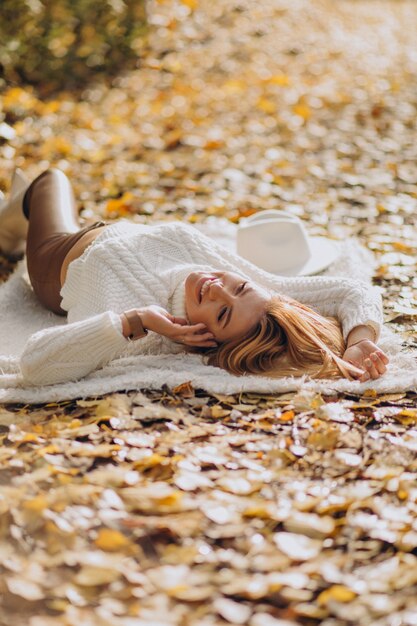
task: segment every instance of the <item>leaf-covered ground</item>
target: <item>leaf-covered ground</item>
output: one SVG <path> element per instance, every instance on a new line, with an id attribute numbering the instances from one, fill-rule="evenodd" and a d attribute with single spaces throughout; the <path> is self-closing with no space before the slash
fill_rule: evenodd
<path id="1" fill-rule="evenodd" d="M 415 394 L 324 397 L 300 393 L 281 396 L 208 396 L 185 383 L 174 391 L 138 392 L 43 406 L 8 406 L 0 409 L 0 622 L 2 626 L 291 626 L 411 626 L 417 624 L 417 403 Z M 0 187 L 6 189 L 15 163 L 33 177 L 50 164 L 63 168 L 72 179 L 84 219 L 128 217 L 138 222 L 159 219 L 203 220 L 207 215 L 225 216 L 234 221 L 258 209 L 285 208 L 306 219 L 311 232 L 339 237 L 358 236 L 378 257 L 375 282 L 385 289 L 386 320 L 403 335 L 405 345 L 414 346 L 417 327 L 416 229 L 417 187 L 417 113 L 416 46 L 417 5 L 414 1 L 250 0 L 168 0 L 148 4 L 151 31 L 140 70 L 120 77 L 111 88 L 96 83 L 80 94 L 65 92 L 50 98 L 23 86 L 4 86 L 0 95 Z M 3 278 L 13 266 L 2 258 Z"/>

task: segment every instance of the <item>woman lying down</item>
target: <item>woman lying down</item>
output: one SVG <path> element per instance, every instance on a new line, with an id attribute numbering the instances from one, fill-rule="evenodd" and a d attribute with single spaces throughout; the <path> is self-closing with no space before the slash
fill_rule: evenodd
<path id="1" fill-rule="evenodd" d="M 80 379 L 120 356 L 188 351 L 201 353 L 206 363 L 222 368 L 235 375 L 253 374 L 274 377 L 309 375 L 314 378 L 348 377 L 364 381 L 380 377 L 386 370 L 388 358 L 377 345 L 381 323 L 381 304 L 378 290 L 356 281 L 332 277 L 276 277 L 225 249 L 191 227 L 177 222 L 148 226 L 122 221 L 107 225 L 102 222 L 80 229 L 74 196 L 68 177 L 59 169 L 47 169 L 29 185 L 21 173 L 15 172 L 10 197 L 0 206 L 0 247 L 5 254 L 13 254 L 25 238 L 28 273 L 34 292 L 43 306 L 57 314 L 67 316 L 68 324 L 44 329 L 30 337 L 21 356 L 21 370 L 25 383 L 44 385 Z"/>

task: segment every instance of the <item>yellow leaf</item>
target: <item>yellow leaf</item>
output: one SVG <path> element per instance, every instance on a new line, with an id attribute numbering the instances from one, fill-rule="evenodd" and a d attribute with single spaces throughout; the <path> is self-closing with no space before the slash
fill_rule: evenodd
<path id="1" fill-rule="evenodd" d="M 290 411 L 286 411 L 279 416 L 279 420 L 285 422 L 294 420 L 293 419 L 295 414 L 293 410 L 288 410 Z"/>
<path id="2" fill-rule="evenodd" d="M 181 0 L 181 3 L 186 6 L 192 10 L 194 10 L 197 8 L 198 4 L 197 0 Z"/>
<path id="3" fill-rule="evenodd" d="M 195 392 L 193 387 L 190 381 L 187 381 L 177 386 L 172 390 L 173 394 L 179 395 L 185 398 L 191 398 L 195 396 Z"/>
<path id="4" fill-rule="evenodd" d="M 409 245 L 405 243 L 398 241 L 393 241 L 392 244 L 393 248 L 397 251 L 401 252 L 405 254 L 414 254 L 415 252 L 415 246 Z"/>
<path id="5" fill-rule="evenodd" d="M 62 156 L 67 156 L 74 153 L 74 149 L 72 144 L 62 137 L 57 136 L 55 137 L 51 137 L 42 144 L 41 151 L 42 155 L 46 158 L 50 158 L 51 156 L 56 154 Z"/>
<path id="6" fill-rule="evenodd" d="M 208 140 L 204 145 L 204 149 L 209 150 L 214 150 L 220 148 L 224 145 L 224 142 L 221 140 Z"/>
<path id="7" fill-rule="evenodd" d="M 102 550 L 110 552 L 117 551 L 121 550 L 131 545 L 131 543 L 129 539 L 125 537 L 122 533 L 113 529 L 101 528 L 95 541 L 95 545 Z"/>
<path id="8" fill-rule="evenodd" d="M 179 72 L 182 68 L 183 66 L 181 62 L 177 59 L 172 59 L 166 60 L 165 59 L 165 63 L 163 67 L 168 71 L 174 73 Z"/>
<path id="9" fill-rule="evenodd" d="M 99 149 L 94 151 L 90 151 L 86 153 L 86 157 L 90 163 L 100 163 L 104 161 L 105 161 L 108 156 L 108 152 L 103 149 Z M 109 142 L 113 144 L 116 142 L 114 141 Z"/>
<path id="10" fill-rule="evenodd" d="M 106 213 L 110 215 L 111 214 L 115 213 L 119 215 L 130 213 L 129 208 L 131 206 L 131 202 L 134 196 L 131 192 L 125 192 L 120 198 L 114 199 L 109 200 L 105 208 Z"/>
<path id="11" fill-rule="evenodd" d="M 38 442 L 39 440 L 39 436 L 33 433 L 26 433 L 22 438 L 19 443 Z"/>
<path id="12" fill-rule="evenodd" d="M 271 430 L 274 426 L 275 425 L 268 420 L 266 419 L 261 419 L 256 422 L 257 426 L 258 427 L 264 430 Z"/>
<path id="13" fill-rule="evenodd" d="M 176 491 L 162 498 L 157 498 L 158 505 L 167 507 L 171 507 L 176 505 L 179 504 L 182 498 L 183 495 L 181 491 Z"/>
<path id="14" fill-rule="evenodd" d="M 239 93 L 245 89 L 245 84 L 243 81 L 235 79 L 231 79 L 233 80 L 228 80 L 223 86 L 224 91 L 225 91 L 232 94 L 235 93 Z"/>
<path id="15" fill-rule="evenodd" d="M 2 99 L 3 103 L 3 107 L 5 111 L 16 109 L 22 109 L 31 113 L 37 105 L 38 101 L 33 95 L 23 89 L 19 87 L 13 87 L 5 92 Z"/>
<path id="16" fill-rule="evenodd" d="M 168 595 L 172 597 L 174 597 L 179 593 L 189 590 L 189 586 L 185 584 L 180 584 L 175 586 L 174 586 L 166 590 Z"/>
<path id="17" fill-rule="evenodd" d="M 320 593 L 317 599 L 318 606 L 323 606 L 327 605 L 330 601 L 334 601 L 342 603 L 346 603 L 350 602 L 355 598 L 357 594 L 353 591 L 347 587 L 343 585 L 334 585 Z"/>
<path id="18" fill-rule="evenodd" d="M 67 485 L 72 483 L 73 482 L 73 478 L 72 476 L 67 474 L 63 474 L 59 473 L 57 476 L 59 483 L 63 485 Z"/>
<path id="19" fill-rule="evenodd" d="M 141 604 L 138 600 L 134 602 L 129 604 L 127 608 L 127 615 L 131 617 L 138 617 L 140 613 L 141 608 Z"/>
<path id="20" fill-rule="evenodd" d="M 14 125 L 14 130 L 16 134 L 16 136 L 24 136 L 27 131 L 27 127 L 25 122 L 23 121 L 17 121 Z"/>
<path id="21" fill-rule="evenodd" d="M 43 511 L 48 506 L 48 502 L 46 496 L 41 494 L 31 499 L 27 500 L 23 502 L 23 508 L 27 510 L 32 512 L 39 513 Z"/>
<path id="22" fill-rule="evenodd" d="M 338 440 L 338 435 L 339 431 L 335 428 L 331 427 L 324 427 L 317 432 L 311 432 L 307 439 L 308 444 L 318 450 L 330 450 L 334 448 Z"/>
<path id="23" fill-rule="evenodd" d="M 63 612 L 68 608 L 68 604 L 69 604 L 67 600 L 57 598 L 52 600 L 48 600 L 48 609 L 51 610 L 51 609 L 55 611 Z M 45 626 L 49 626 L 46 623 Z"/>
<path id="24" fill-rule="evenodd" d="M 297 103 L 293 108 L 293 112 L 297 115 L 302 118 L 306 121 L 307 120 L 311 117 L 311 111 L 307 104 Z"/>
<path id="25" fill-rule="evenodd" d="M 397 414 L 393 416 L 399 422 L 404 425 L 410 425 L 416 423 L 417 419 L 417 410 L 415 409 L 405 409 L 403 410 L 402 410 Z"/>
<path id="26" fill-rule="evenodd" d="M 274 103 L 269 99 L 262 97 L 258 100 L 257 105 L 257 107 L 264 112 L 268 114 L 270 114 L 275 113 L 276 109 L 276 107 Z"/>
<path id="27" fill-rule="evenodd" d="M 290 80 L 288 76 L 284 74 L 277 74 L 265 80 L 270 84 L 281 86 L 287 86 L 290 84 Z"/>
<path id="28" fill-rule="evenodd" d="M 390 270 L 390 266 L 387 264 L 383 264 L 378 267 L 375 272 L 378 277 L 384 277 L 389 270 Z"/>
<path id="29" fill-rule="evenodd" d="M 61 102 L 56 100 L 51 100 L 53 101 L 45 102 L 39 102 L 37 107 L 37 111 L 40 115 L 44 115 L 53 114 L 58 112 L 61 106 Z"/>
<path id="30" fill-rule="evenodd" d="M 211 407 L 211 416 L 216 419 L 224 417 L 230 414 L 230 411 L 224 409 L 219 405 L 215 405 Z"/>
<path id="31" fill-rule="evenodd" d="M 252 518 L 271 519 L 272 517 L 272 513 L 268 505 L 260 504 L 253 505 L 249 505 L 246 509 L 243 510 L 243 516 L 248 518 Z"/>
<path id="32" fill-rule="evenodd" d="M 75 583 L 81 586 L 94 586 L 112 583 L 120 577 L 120 573 L 113 567 L 106 567 L 84 566 L 76 575 L 74 579 Z"/>
<path id="33" fill-rule="evenodd" d="M 160 465 L 169 465 L 171 462 L 171 458 L 162 456 L 154 452 L 151 456 L 144 458 L 134 462 L 133 465 L 134 469 L 142 469 L 154 467 Z"/>
<path id="34" fill-rule="evenodd" d="M 51 146 L 56 150 L 54 151 L 64 156 L 67 156 L 73 153 L 73 148 L 70 142 L 69 142 L 63 138 L 59 137 L 55 138 L 55 143 Z"/>

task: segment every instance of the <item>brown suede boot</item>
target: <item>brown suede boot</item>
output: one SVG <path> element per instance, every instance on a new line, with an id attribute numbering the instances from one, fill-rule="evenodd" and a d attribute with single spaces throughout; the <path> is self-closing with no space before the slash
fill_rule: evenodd
<path id="1" fill-rule="evenodd" d="M 17 255 L 24 251 L 25 242 L 28 228 L 28 222 L 22 210 L 23 198 L 30 182 L 21 170 L 16 168 L 14 172 L 10 190 L 9 197 L 0 199 L 0 250 L 7 255 Z"/>

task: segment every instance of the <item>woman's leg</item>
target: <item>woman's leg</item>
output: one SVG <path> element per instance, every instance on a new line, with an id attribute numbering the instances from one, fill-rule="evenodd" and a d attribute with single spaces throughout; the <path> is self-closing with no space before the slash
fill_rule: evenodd
<path id="1" fill-rule="evenodd" d="M 43 240 L 58 233 L 76 233 L 80 228 L 73 191 L 69 180 L 62 170 L 52 168 L 45 171 L 34 180 L 26 191 L 23 201 L 23 211 L 29 222 L 29 227 L 27 237 L 27 246 L 31 248 L 31 252 L 37 245 L 42 245 Z"/>
<path id="2" fill-rule="evenodd" d="M 69 179 L 61 170 L 52 168 L 45 171 L 33 181 L 27 190 L 23 200 L 23 211 L 29 221 L 26 250 L 28 271 L 30 280 L 37 297 L 45 307 L 58 314 L 65 315 L 65 311 L 60 307 L 61 299 L 60 293 L 61 287 L 60 273 L 63 261 L 73 246 L 89 231 L 103 225 L 103 221 L 86 228 L 80 229 L 77 210 L 73 192 Z"/>

